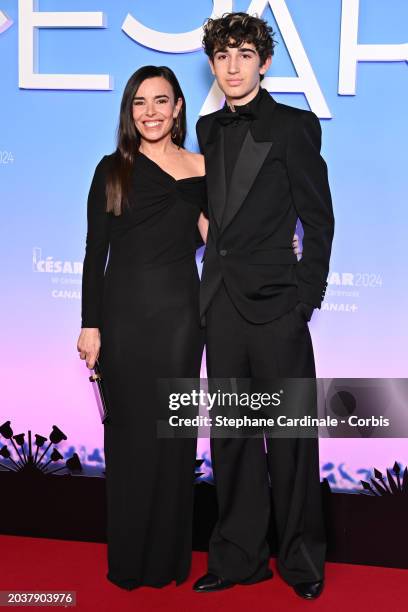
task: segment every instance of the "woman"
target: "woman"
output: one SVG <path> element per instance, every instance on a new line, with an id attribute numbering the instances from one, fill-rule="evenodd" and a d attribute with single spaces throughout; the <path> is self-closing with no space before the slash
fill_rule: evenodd
<path id="1" fill-rule="evenodd" d="M 109 395 L 110 419 L 104 428 L 107 500 L 108 579 L 122 588 L 131 589 L 144 585 L 161 587 L 174 580 L 179 584 L 188 577 L 191 558 L 193 484 L 195 464 L 196 440 L 159 438 L 156 429 L 157 419 L 163 416 L 156 393 L 156 378 L 199 378 L 204 335 L 199 322 L 199 278 L 195 261 L 196 248 L 202 242 L 197 225 L 204 240 L 208 224 L 202 213 L 206 205 L 204 157 L 183 149 L 186 130 L 186 105 L 179 83 L 170 68 L 147 66 L 135 71 L 126 85 L 121 104 L 116 152 L 102 158 L 96 168 L 88 199 L 88 226 L 83 273 L 82 302 L 82 328 L 77 346 L 81 358 L 92 368 L 98 357 Z"/>

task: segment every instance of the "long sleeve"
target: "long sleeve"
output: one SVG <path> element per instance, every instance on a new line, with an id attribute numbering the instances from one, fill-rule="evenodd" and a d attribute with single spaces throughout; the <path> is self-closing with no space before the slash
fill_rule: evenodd
<path id="1" fill-rule="evenodd" d="M 83 266 L 82 287 L 82 327 L 101 328 L 103 291 L 104 287 L 104 274 L 109 246 L 111 214 L 106 212 L 105 178 L 106 160 L 106 155 L 96 167 L 88 196 L 87 207 L 87 229 L 85 255 Z"/>
<path id="2" fill-rule="evenodd" d="M 197 226 L 195 234 L 195 241 L 196 249 L 198 249 L 204 246 L 204 242 L 202 238 L 201 234 Z"/>
<path id="3" fill-rule="evenodd" d="M 196 132 L 197 140 L 199 148 L 201 154 L 204 154 L 203 145 L 200 130 L 201 132 L 200 125 L 202 121 L 202 118 L 200 117 L 197 122 L 196 125 Z"/>
<path id="4" fill-rule="evenodd" d="M 206 186 L 203 191 L 202 198 L 200 203 L 200 207 L 201 211 L 208 220 L 209 215 L 208 204 L 208 192 Z M 196 134 L 200 152 L 203 154 L 203 147 L 200 134 L 200 129 L 199 125 L 202 119 L 201 118 L 197 121 L 196 128 Z M 203 242 L 200 232 L 197 226 L 196 233 L 196 248 L 199 248 L 204 245 L 204 240 Z"/>
<path id="5" fill-rule="evenodd" d="M 200 199 L 198 203 L 200 207 L 200 210 L 208 220 L 208 195 L 206 185 L 206 180 L 203 183 L 203 188 L 200 190 L 199 195 Z M 201 236 L 201 234 L 197 224 L 196 229 L 196 241 L 195 239 L 197 249 L 201 247 L 205 244 Z"/>
<path id="6" fill-rule="evenodd" d="M 297 263 L 298 293 L 299 301 L 320 308 L 326 290 L 332 241 L 334 232 L 334 217 L 326 163 L 320 154 L 321 144 L 321 128 L 319 120 L 315 114 L 309 111 L 300 113 L 295 120 L 288 144 L 287 157 L 287 164 L 291 190 L 295 208 L 300 219 L 304 230 L 302 259 Z"/>

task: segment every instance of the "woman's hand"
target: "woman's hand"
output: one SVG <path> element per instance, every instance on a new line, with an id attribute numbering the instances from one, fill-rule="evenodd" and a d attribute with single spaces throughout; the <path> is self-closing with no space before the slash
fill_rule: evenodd
<path id="1" fill-rule="evenodd" d="M 203 241 L 206 245 L 209 222 L 208 220 L 203 213 L 201 213 L 198 222 L 198 228 L 202 238 Z"/>
<path id="2" fill-rule="evenodd" d="M 82 360 L 86 359 L 86 364 L 89 369 L 93 369 L 99 354 L 101 344 L 100 337 L 100 332 L 98 328 L 82 328 L 80 334 L 77 344 L 77 349 Z"/>
<path id="3" fill-rule="evenodd" d="M 293 237 L 292 243 L 292 247 L 295 255 L 302 255 L 302 251 L 300 250 L 299 241 L 299 236 L 295 233 Z"/>

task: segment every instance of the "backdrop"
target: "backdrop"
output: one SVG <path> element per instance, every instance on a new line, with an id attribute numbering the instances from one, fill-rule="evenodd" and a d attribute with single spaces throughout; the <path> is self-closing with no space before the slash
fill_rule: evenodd
<path id="1" fill-rule="evenodd" d="M 89 473 L 103 472 L 103 433 L 87 368 L 77 357 L 76 343 L 80 328 L 81 275 L 86 231 L 86 199 L 94 168 L 101 157 L 115 148 L 114 139 L 122 91 L 129 76 L 143 64 L 169 65 L 177 74 L 187 99 L 189 133 L 186 147 L 196 150 L 195 123 L 199 115 L 215 110 L 223 103 L 200 46 L 201 26 L 207 16 L 230 10 L 244 10 L 264 16 L 278 33 L 275 55 L 264 85 L 278 101 L 316 111 L 323 128 L 323 154 L 328 164 L 336 221 L 336 227 L 328 289 L 321 311 L 316 311 L 310 324 L 319 377 L 406 377 L 407 313 L 406 309 L 407 143 L 407 45 L 404 41 L 408 19 L 408 3 L 404 0 L 252 0 L 136 0 L 40 0 L 0 0 L 0 167 L 2 292 L 1 305 L 1 349 L 2 397 L 0 424 L 11 419 L 14 434 L 30 430 L 48 436 L 53 424 L 61 427 L 68 439 L 60 448 L 67 457 L 76 449 Z M 374 440 L 320 440 L 321 471 L 336 489 L 352 489 L 373 465 L 384 470 L 396 461 L 407 464 L 408 450 L 404 439 Z M 207 440 L 199 440 L 198 456 L 206 458 L 204 479 L 211 476 Z"/>

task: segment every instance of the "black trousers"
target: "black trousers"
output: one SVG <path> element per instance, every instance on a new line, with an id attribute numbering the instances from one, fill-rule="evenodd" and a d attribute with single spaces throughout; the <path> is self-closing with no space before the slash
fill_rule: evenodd
<path id="1" fill-rule="evenodd" d="M 319 469 L 318 442 L 317 438 L 266 438 L 267 452 L 264 438 L 219 438 L 211 437 L 211 452 L 219 515 L 209 545 L 209 571 L 236 582 L 251 583 L 256 582 L 268 574 L 269 551 L 267 540 L 269 521 L 274 519 L 279 548 L 277 562 L 279 573 L 289 585 L 323 579 L 326 542 L 322 508 Z M 315 369 L 313 347 L 307 322 L 294 310 L 266 324 L 253 324 L 244 319 L 236 309 L 222 283 L 208 309 L 206 319 L 206 347 L 207 373 L 209 378 L 252 377 L 268 378 L 283 377 L 315 378 Z"/>

